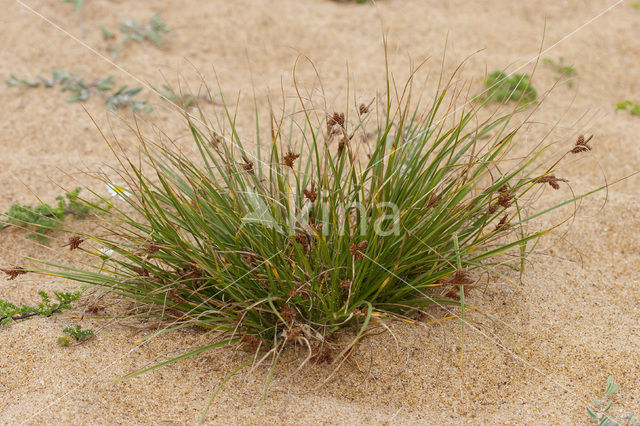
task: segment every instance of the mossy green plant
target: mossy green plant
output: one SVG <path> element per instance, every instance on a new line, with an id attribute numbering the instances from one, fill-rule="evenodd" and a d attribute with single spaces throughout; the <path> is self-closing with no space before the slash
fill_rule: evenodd
<path id="1" fill-rule="evenodd" d="M 628 111 L 631 115 L 636 116 L 640 115 L 640 104 L 634 103 L 635 102 L 629 100 L 625 100 L 625 101 L 618 102 L 616 105 L 616 111 Z"/>
<path id="2" fill-rule="evenodd" d="M 521 102 L 524 106 L 535 102 L 537 98 L 537 91 L 532 87 L 530 74 L 517 74 L 509 75 L 503 71 L 497 70 L 490 74 L 485 80 L 485 90 L 473 99 L 484 103 L 493 101 L 505 103 L 509 101 L 516 101 Z"/>

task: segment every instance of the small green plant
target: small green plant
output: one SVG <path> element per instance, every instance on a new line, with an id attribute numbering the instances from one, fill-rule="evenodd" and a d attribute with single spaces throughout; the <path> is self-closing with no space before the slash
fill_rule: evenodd
<path id="1" fill-rule="evenodd" d="M 29 234 L 29 237 L 36 239 L 44 243 L 49 243 L 49 239 L 45 234 L 51 230 L 59 228 L 61 223 L 66 215 L 71 215 L 77 218 L 83 218 L 90 213 L 90 209 L 84 204 L 79 202 L 78 198 L 81 188 L 79 187 L 67 193 L 63 196 L 56 197 L 57 203 L 55 207 L 45 203 L 42 203 L 34 207 L 28 205 L 14 204 L 9 208 L 9 211 L 3 214 L 4 219 L 0 218 L 0 230 L 12 225 L 27 229 L 33 229 L 35 233 Z"/>
<path id="2" fill-rule="evenodd" d="M 631 7 L 637 10 L 640 9 L 640 2 L 636 1 L 630 3 Z"/>
<path id="3" fill-rule="evenodd" d="M 99 27 L 103 36 L 103 39 L 106 40 L 110 40 L 115 38 L 115 34 L 109 30 L 105 27 L 101 25 Z"/>
<path id="4" fill-rule="evenodd" d="M 177 94 L 172 88 L 166 84 L 163 84 L 161 89 L 154 88 L 159 94 L 172 102 L 177 105 L 185 109 L 193 106 L 197 106 L 199 102 L 214 103 L 208 93 L 199 94 L 197 95 L 190 93 L 183 93 Z"/>
<path id="5" fill-rule="evenodd" d="M 120 30 L 122 34 L 122 39 L 116 43 L 112 43 L 107 46 L 107 50 L 111 52 L 113 57 L 117 57 L 128 43 L 132 41 L 139 42 L 150 41 L 160 46 L 163 42 L 162 34 L 171 32 L 169 26 L 162 21 L 160 11 L 152 17 L 146 25 L 140 24 L 130 18 L 122 22 Z M 114 34 L 106 28 L 101 27 L 102 34 L 105 39 L 110 39 L 114 38 Z"/>
<path id="6" fill-rule="evenodd" d="M 11 322 L 27 319 L 36 316 L 50 316 L 54 313 L 67 309 L 72 309 L 71 302 L 77 300 L 81 295 L 81 291 L 69 292 L 62 292 L 52 291 L 56 299 L 57 303 L 52 302 L 50 296 L 44 291 L 37 292 L 43 300 L 37 306 L 23 305 L 18 306 L 13 303 L 6 300 L 0 299 L 0 325 L 5 325 Z M 27 272 L 24 268 L 1 269 L 0 270 L 5 273 L 12 279 L 19 275 Z"/>
<path id="7" fill-rule="evenodd" d="M 67 91 L 74 94 L 66 102 L 82 102 L 87 100 L 92 93 L 100 94 L 105 101 L 107 107 L 113 110 L 120 108 L 129 108 L 132 112 L 141 111 L 149 113 L 153 111 L 153 107 L 147 106 L 147 101 L 135 98 L 135 96 L 143 89 L 139 88 L 134 88 L 130 89 L 125 85 L 114 91 L 114 87 L 115 79 L 111 76 L 104 78 L 98 78 L 90 83 L 86 83 L 79 74 L 63 70 L 52 70 L 52 79 L 46 79 L 37 75 L 38 82 L 32 82 L 19 78 L 13 74 L 10 74 L 10 78 L 6 80 L 6 84 L 11 87 L 24 86 L 31 88 L 39 87 L 41 85 L 46 88 L 51 88 L 55 86 L 60 86 L 63 92 Z"/>
<path id="8" fill-rule="evenodd" d="M 550 58 L 545 58 L 543 62 L 553 70 L 559 75 L 555 80 L 559 80 L 562 78 L 566 78 L 566 84 L 571 88 L 573 88 L 574 82 L 570 77 L 574 77 L 577 72 L 575 68 L 564 64 L 564 58 L 560 56 L 557 62 Z"/>
<path id="9" fill-rule="evenodd" d="M 496 101 L 499 102 L 518 101 L 523 103 L 524 105 L 535 102 L 537 98 L 537 91 L 531 85 L 529 74 L 515 74 L 508 76 L 505 72 L 497 70 L 490 74 L 485 81 L 485 91 L 473 98 L 474 100 L 482 102 Z"/>
<path id="10" fill-rule="evenodd" d="M 618 102 L 616 105 L 616 111 L 621 110 L 627 111 L 632 115 L 636 116 L 640 115 L 640 104 L 637 104 L 629 100 L 625 100 L 625 101 Z"/>
<path id="11" fill-rule="evenodd" d="M 74 10 L 78 12 L 82 10 L 83 6 L 83 1 L 85 0 L 61 0 L 65 3 L 72 3 L 74 7 Z"/>
<path id="12" fill-rule="evenodd" d="M 605 387 L 604 396 L 602 399 L 593 399 L 593 406 L 585 408 L 588 414 L 592 418 L 593 422 L 599 426 L 640 426 L 640 419 L 634 419 L 633 412 L 623 416 L 620 420 L 616 420 L 610 417 L 608 413 L 613 403 L 612 398 L 620 388 L 619 383 L 616 383 L 614 377 L 610 376 L 607 380 Z"/>
<path id="13" fill-rule="evenodd" d="M 69 336 L 74 338 L 76 342 L 81 342 L 85 341 L 94 336 L 93 330 L 89 329 L 85 329 L 83 330 L 81 325 L 76 325 L 75 328 L 69 327 L 63 328 L 63 333 L 68 334 L 68 336 L 62 336 L 58 338 L 58 343 L 63 346 L 69 346 L 70 342 Z"/>

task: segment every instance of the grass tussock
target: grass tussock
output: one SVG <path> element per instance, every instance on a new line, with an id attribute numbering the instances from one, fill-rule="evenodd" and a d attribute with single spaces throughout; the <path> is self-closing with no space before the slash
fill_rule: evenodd
<path id="1" fill-rule="evenodd" d="M 457 92 L 443 80 L 428 104 L 413 104 L 410 80 L 405 87 L 394 87 L 388 78 L 386 94 L 367 104 L 357 104 L 345 111 L 325 111 L 300 94 L 291 114 L 271 118 L 270 130 L 247 143 L 236 126 L 235 114 L 225 107 L 226 124 L 214 129 L 207 125 L 204 115 L 197 119 L 185 113 L 185 119 L 199 155 L 194 159 L 169 144 L 155 143 L 142 138 L 139 157 L 114 149 L 123 167 L 124 189 L 107 180 L 111 188 L 120 188 L 117 198 L 84 203 L 102 216 L 104 229 L 92 234 L 77 234 L 68 246 L 95 255 L 95 269 L 48 264 L 32 271 L 55 274 L 162 308 L 173 327 L 198 326 L 218 332 L 212 344 L 145 370 L 149 370 L 220 345 L 242 342 L 254 350 L 265 348 L 276 353 L 291 342 L 301 343 L 310 350 L 308 359 L 331 361 L 341 357 L 326 350 L 330 335 L 341 328 L 354 326 L 356 342 L 374 318 L 404 318 L 432 304 L 464 308 L 464 288 L 474 283 L 479 271 L 501 267 L 521 269 L 530 243 L 549 230 L 527 231 L 527 222 L 559 205 L 536 211 L 528 207 L 546 188 L 557 189 L 567 180 L 556 176 L 553 167 L 543 167 L 542 149 L 517 158 L 508 155 L 518 140 L 517 110 L 481 119 L 483 104 L 467 103 L 456 109 Z M 588 141 L 582 137 L 575 146 L 567 146 L 567 154 L 589 151 Z"/>

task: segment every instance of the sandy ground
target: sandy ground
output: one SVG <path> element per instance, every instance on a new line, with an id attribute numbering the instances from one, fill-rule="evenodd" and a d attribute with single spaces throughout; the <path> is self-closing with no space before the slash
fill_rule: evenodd
<path id="1" fill-rule="evenodd" d="M 299 54 L 310 56 L 321 72 L 329 104 L 343 105 L 347 64 L 361 99 L 371 99 L 384 77 L 380 16 L 389 32 L 389 50 L 394 69 L 405 76 L 409 62 L 431 58 L 424 71 L 438 74 L 447 35 L 446 73 L 477 50 L 459 75 L 479 88 L 484 71 L 507 67 L 530 72 L 546 24 L 545 57 L 563 57 L 578 70 L 573 90 L 561 84 L 541 106 L 535 125 L 527 127 L 520 144 L 534 144 L 560 119 L 549 140 L 567 148 L 579 133 L 595 134 L 592 154 L 562 167 L 562 172 L 579 192 L 640 169 L 640 118 L 614 111 L 616 102 L 628 98 L 640 103 L 640 40 L 637 36 L 640 14 L 626 1 L 589 23 L 592 18 L 616 3 L 612 0 L 569 1 L 455 1 L 381 0 L 377 8 L 323 0 L 149 1 L 87 0 L 81 15 L 59 1 L 25 0 L 29 6 L 102 54 L 105 47 L 97 25 L 114 29 L 125 16 L 144 21 L 159 9 L 172 29 L 164 46 L 130 45 L 116 61 L 120 70 L 12 0 L 0 0 L 0 74 L 30 77 L 57 69 L 81 70 L 88 77 L 114 75 L 122 84 L 139 85 L 133 76 L 156 86 L 179 75 L 197 86 L 196 68 L 212 83 L 214 67 L 226 94 L 249 105 L 254 84 L 258 103 L 265 106 L 269 95 L 277 97 L 282 82 L 289 96 L 292 66 Z M 459 321 L 429 327 L 390 323 L 392 331 L 366 340 L 337 376 L 319 387 L 332 368 L 312 365 L 286 380 L 304 356 L 304 351 L 287 353 L 257 422 L 287 424 L 421 423 L 440 424 L 587 424 L 585 406 L 600 393 L 609 374 L 623 384 L 613 409 L 640 410 L 640 285 L 636 274 L 640 259 L 638 178 L 612 187 L 585 204 L 575 219 L 537 247 L 521 284 L 513 286 L 505 278 L 493 277 L 484 290 L 471 293 L 470 302 L 506 324 L 507 338 L 481 317 L 472 318 L 464 346 L 464 361 L 460 363 Z M 115 380 L 144 366 L 184 352 L 208 340 L 193 330 L 161 336 L 141 345 L 137 340 L 156 329 L 144 322 L 80 318 L 97 295 L 89 294 L 70 312 L 0 328 L 0 424 L 72 423 L 76 424 L 195 423 L 213 388 L 247 353 L 223 348 L 119 384 Z M 0 86 L 0 134 L 0 211 L 17 202 L 34 203 L 34 194 L 49 202 L 60 192 L 56 182 L 67 187 L 86 184 L 82 172 L 114 165 L 110 152 L 80 104 L 65 103 L 65 95 L 53 89 L 17 89 Z M 233 378 L 218 396 L 206 421 L 236 425 L 253 420 L 268 370 L 262 367 Z M 26 238 L 26 233 L 13 229 L 0 232 L 0 268 L 20 263 L 26 255 L 70 262 L 71 258 L 57 235 L 48 249 Z M 12 281 L 0 279 L 0 297 L 21 303 L 35 302 L 37 290 L 76 289 L 73 283 L 24 275 Z M 143 119 L 178 139 L 189 139 L 179 114 L 146 92 L 156 111 Z M 79 322 L 98 333 L 89 343 L 67 349 L 55 345 L 63 327 Z M 94 98 L 84 105 L 102 127 L 131 140 L 118 119 L 106 113 L 102 101 Z M 552 70 L 539 67 L 535 85 L 543 92 L 555 82 Z M 312 68 L 301 65 L 300 82 L 313 85 Z M 252 136 L 251 110 L 241 116 L 240 127 Z M 118 300 L 106 298 L 106 313 L 117 313 Z M 550 223 L 563 218 L 560 214 L 544 219 Z"/>

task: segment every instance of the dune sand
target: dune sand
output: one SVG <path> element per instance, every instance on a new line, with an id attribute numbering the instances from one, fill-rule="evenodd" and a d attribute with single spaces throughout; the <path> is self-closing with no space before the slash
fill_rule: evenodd
<path id="1" fill-rule="evenodd" d="M 344 105 L 347 63 L 360 98 L 373 99 L 384 77 L 380 16 L 389 34 L 389 53 L 398 75 L 406 75 L 410 63 L 429 58 L 424 73 L 438 75 L 447 35 L 446 74 L 475 51 L 458 76 L 479 91 L 485 70 L 504 69 L 531 72 L 546 24 L 544 57 L 563 58 L 577 69 L 573 89 L 561 83 L 542 104 L 533 124 L 522 130 L 519 143 L 532 147 L 557 123 L 547 140 L 566 150 L 580 133 L 594 134 L 592 153 L 562 165 L 561 171 L 577 193 L 640 170 L 640 118 L 614 110 L 616 102 L 628 98 L 640 103 L 640 39 L 637 35 L 640 13 L 627 2 L 604 1 L 469 1 L 382 0 L 374 7 L 323 0 L 150 1 L 88 0 L 81 14 L 59 1 L 25 0 L 29 6 L 70 33 L 66 35 L 14 1 L 3 0 L 0 33 L 0 74 L 30 77 L 57 69 L 81 70 L 87 77 L 114 75 L 119 83 L 140 86 L 133 76 L 157 85 L 181 75 L 197 87 L 196 68 L 214 83 L 214 67 L 230 100 L 241 92 L 241 104 L 250 106 L 253 86 L 260 106 L 280 93 L 281 82 L 290 96 L 292 67 L 299 54 L 311 57 L 322 75 L 328 104 Z M 370 423 L 461 424 L 587 424 L 585 406 L 601 393 L 607 376 L 614 375 L 622 386 L 612 410 L 616 414 L 640 408 L 640 285 L 636 276 L 640 259 L 638 178 L 632 178 L 584 202 L 575 218 L 537 246 L 520 284 L 517 274 L 484 278 L 482 287 L 468 295 L 469 302 L 507 325 L 503 334 L 481 315 L 471 315 L 461 364 L 460 321 L 452 320 L 429 326 L 389 323 L 391 331 L 365 340 L 336 376 L 322 385 L 333 367 L 313 364 L 288 380 L 305 354 L 303 349 L 286 353 L 257 423 L 299 424 Z M 0 327 L 0 424 L 196 423 L 213 388 L 249 353 L 230 348 L 215 350 L 125 382 L 115 381 L 126 374 L 209 341 L 194 329 L 162 335 L 142 345 L 137 340 L 157 329 L 158 324 L 139 320 L 101 320 L 98 315 L 117 315 L 124 301 L 89 291 L 72 311 Z M 108 148 L 83 109 L 83 104 L 101 128 L 117 133 L 123 142 L 134 141 L 122 122 L 105 112 L 103 101 L 95 97 L 82 104 L 69 104 L 57 89 L 19 89 L 0 86 L 0 134 L 0 210 L 6 211 L 13 202 L 34 203 L 34 194 L 49 202 L 65 187 L 88 184 L 82 172 L 116 165 Z M 127 46 L 114 67 L 70 36 L 105 54 L 98 24 L 114 30 L 126 16 L 145 21 L 158 9 L 172 29 L 163 47 L 144 44 Z M 259 405 L 268 369 L 267 365 L 234 377 L 218 395 L 206 421 L 221 424 L 250 423 Z M 27 239 L 24 231 L 9 229 L 0 232 L 0 268 L 22 263 L 25 256 L 77 262 L 56 233 L 49 248 Z M 78 285 L 60 280 L 26 275 L 10 281 L 0 278 L 0 297 L 19 303 L 37 303 L 37 290 L 74 290 Z M 153 123 L 180 142 L 190 139 L 179 114 L 145 91 L 156 111 L 144 118 L 143 127 L 153 136 Z M 61 348 L 55 342 L 64 327 L 77 322 L 96 330 L 96 337 L 84 345 Z M 541 64 L 536 71 L 535 85 L 542 92 L 554 85 L 555 73 Z M 300 82 L 313 84 L 313 70 L 301 61 Z M 252 110 L 246 110 L 239 126 L 252 136 Z M 543 219 L 542 224 L 557 222 L 572 212 L 563 210 Z M 566 187 L 548 196 L 555 200 L 571 195 Z M 103 308 L 97 315 L 86 312 L 94 304 Z M 79 221 L 71 225 L 86 229 L 92 225 Z"/>

